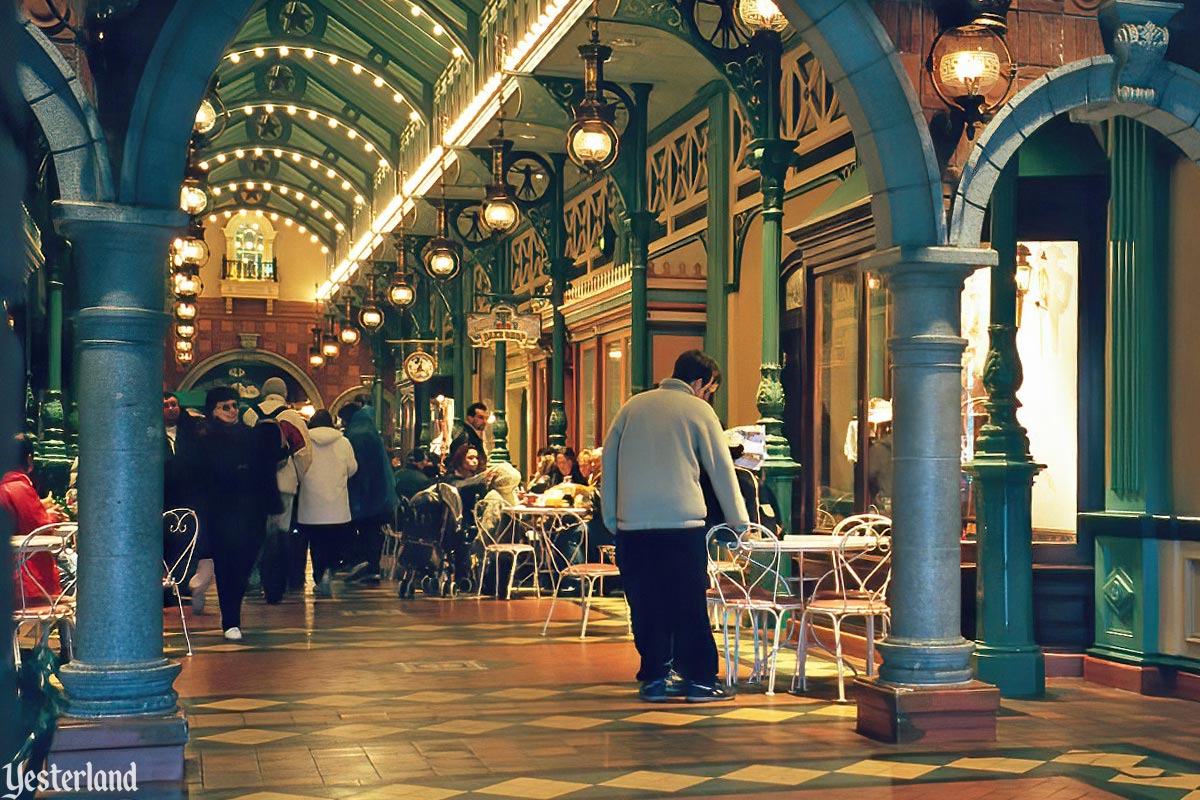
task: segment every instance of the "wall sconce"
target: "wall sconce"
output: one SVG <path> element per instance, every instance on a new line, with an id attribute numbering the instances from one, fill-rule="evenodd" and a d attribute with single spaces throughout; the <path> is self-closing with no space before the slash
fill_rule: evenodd
<path id="1" fill-rule="evenodd" d="M 599 18 L 594 16 L 590 19 L 591 35 L 589 42 L 579 46 L 578 50 L 584 63 L 584 96 L 575 110 L 574 121 L 567 133 L 567 152 L 573 162 L 591 175 L 595 175 L 609 168 L 618 159 L 619 137 L 614 124 L 615 111 L 604 99 L 602 92 L 603 80 L 603 65 L 611 56 L 612 48 L 599 43 Z"/>
<path id="2" fill-rule="evenodd" d="M 1032 266 L 1028 260 L 1031 252 L 1026 245 L 1018 243 L 1016 251 L 1016 269 L 1015 273 L 1016 295 L 1015 325 L 1018 329 L 1021 325 L 1023 306 L 1026 295 L 1029 290 L 1032 276 Z"/>
<path id="3" fill-rule="evenodd" d="M 974 0 L 974 2 L 947 4 L 947 13 L 969 14 L 967 24 L 945 24 L 931 48 L 926 64 L 934 89 L 945 104 L 962 117 L 968 139 L 973 139 L 977 129 L 1007 98 L 1015 80 L 1016 73 L 1011 54 L 1005 42 L 1007 12 L 1010 0 Z"/>

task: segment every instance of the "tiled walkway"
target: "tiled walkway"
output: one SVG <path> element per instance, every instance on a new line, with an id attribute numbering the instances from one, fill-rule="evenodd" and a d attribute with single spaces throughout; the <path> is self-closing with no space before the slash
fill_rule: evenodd
<path id="1" fill-rule="evenodd" d="M 1025 798 L 1145 798 L 1149 800 L 1200 800 L 1200 705 L 1099 689 L 1078 680 L 1054 680 L 1044 702 L 1005 702 L 996 745 L 952 747 L 877 744 L 854 734 L 854 708 L 830 702 L 837 692 L 832 680 L 814 680 L 811 696 L 764 696 L 761 687 L 747 687 L 733 704 L 648 706 L 634 696 L 634 654 L 619 601 L 607 601 L 585 643 L 578 639 L 578 605 L 560 602 L 547 638 L 539 636 L 549 600 L 397 600 L 391 590 L 338 587 L 333 600 L 291 600 L 273 608 L 251 600 L 244 615 L 246 638 L 238 644 L 225 643 L 210 616 L 192 619 L 195 656 L 183 657 L 181 635 L 167 640 L 186 665 L 176 685 L 192 726 L 188 755 L 189 797 L 219 800 L 291 800 L 295 798 L 351 798 L 355 800 L 440 800 L 444 798 L 640 798 L 705 796 L 715 798 L 903 798 L 907 800 Z M 781 668 L 781 689 L 790 681 L 790 667 Z"/>

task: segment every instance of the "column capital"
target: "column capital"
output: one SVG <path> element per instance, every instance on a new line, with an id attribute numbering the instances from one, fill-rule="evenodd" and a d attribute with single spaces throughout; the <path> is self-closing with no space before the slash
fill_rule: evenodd
<path id="1" fill-rule="evenodd" d="M 53 203 L 51 215 L 57 230 L 66 238 L 73 241 L 93 228 L 98 229 L 108 225 L 133 226 L 164 229 L 164 234 L 178 231 L 187 225 L 187 215 L 177 209 L 167 209 L 94 202 L 59 200 Z"/>
<path id="2" fill-rule="evenodd" d="M 965 276 L 979 268 L 996 266 L 998 262 L 998 252 L 989 248 L 969 248 L 946 246 L 911 246 L 904 245 L 877 252 L 860 262 L 860 270 L 883 273 L 893 280 L 912 276 L 912 280 L 928 285 L 933 285 L 945 282 L 961 282 Z"/>

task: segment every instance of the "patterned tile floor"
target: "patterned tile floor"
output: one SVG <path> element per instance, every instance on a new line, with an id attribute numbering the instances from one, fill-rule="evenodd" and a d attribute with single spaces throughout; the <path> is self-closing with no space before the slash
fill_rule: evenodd
<path id="1" fill-rule="evenodd" d="M 192 728 L 186 763 L 189 797 L 219 800 L 430 800 L 484 798 L 575 799 L 685 797 L 734 798 L 902 798 L 906 800 L 1029 798 L 1143 798 L 1147 800 L 1200 800 L 1200 727 L 1196 704 L 1105 690 L 1078 680 L 1053 680 L 1045 701 L 1004 701 L 997 744 L 961 747 L 877 744 L 854 734 L 854 707 L 833 702 L 837 689 L 827 666 L 804 698 L 786 694 L 792 665 L 780 662 L 780 693 L 767 698 L 761 686 L 746 686 L 732 704 L 646 706 L 634 696 L 635 655 L 620 601 L 604 601 L 585 642 L 578 639 L 578 605 L 560 602 L 546 639 L 539 634 L 549 600 L 397 599 L 389 588 L 363 589 L 337 586 L 334 599 L 295 598 L 273 607 L 249 600 L 244 615 L 244 640 L 226 644 L 210 616 L 189 618 L 196 655 L 186 658 L 176 616 L 167 642 L 185 666 L 177 685 Z"/>

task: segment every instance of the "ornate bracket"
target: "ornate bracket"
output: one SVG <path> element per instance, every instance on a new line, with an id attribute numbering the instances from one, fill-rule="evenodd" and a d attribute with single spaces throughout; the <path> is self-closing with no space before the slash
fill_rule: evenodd
<path id="1" fill-rule="evenodd" d="M 1150 85 L 1152 75 L 1159 69 L 1166 56 L 1169 40 L 1168 22 L 1183 8 L 1183 3 L 1158 0 L 1109 0 L 1100 8 L 1100 22 L 1106 46 L 1115 61 L 1112 89 L 1113 97 L 1121 102 L 1152 104 L 1156 101 L 1156 89 Z"/>

